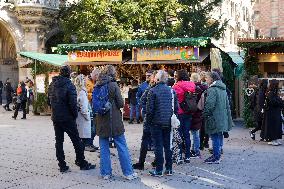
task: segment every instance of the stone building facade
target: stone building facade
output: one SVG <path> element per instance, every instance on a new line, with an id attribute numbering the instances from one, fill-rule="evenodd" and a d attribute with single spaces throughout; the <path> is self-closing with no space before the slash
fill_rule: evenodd
<path id="1" fill-rule="evenodd" d="M 254 34 L 255 38 L 265 38 L 269 37 L 271 38 L 280 37 L 284 37 L 284 0 L 254 0 L 255 2 L 253 9 L 254 10 L 254 14 L 253 18 L 255 27 L 255 31 Z"/>
<path id="2" fill-rule="evenodd" d="M 17 84 L 19 80 L 24 80 L 26 76 L 30 76 L 30 70 L 21 68 L 22 65 L 26 64 L 27 60 L 20 57 L 18 53 L 22 51 L 26 51 L 45 52 L 45 45 L 49 38 L 59 32 L 56 19 L 59 9 L 59 0 L 0 0 L 0 80 L 5 82 L 7 78 L 11 78 L 13 86 Z"/>
<path id="3" fill-rule="evenodd" d="M 218 40 L 217 43 L 220 47 L 220 48 L 226 52 L 237 52 L 240 50 L 237 44 L 237 38 L 248 38 L 253 37 L 254 29 L 252 20 L 253 12 L 253 5 L 254 3 L 250 0 L 224 0 L 215 10 L 212 14 L 214 19 L 220 19 L 224 23 L 227 19 L 228 23 L 226 29 L 221 39 Z M 212 0 L 206 0 L 209 2 Z"/>

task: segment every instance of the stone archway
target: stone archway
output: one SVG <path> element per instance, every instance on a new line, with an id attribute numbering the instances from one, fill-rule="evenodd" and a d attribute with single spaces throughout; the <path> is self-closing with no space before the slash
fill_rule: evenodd
<path id="1" fill-rule="evenodd" d="M 3 82 L 4 83 L 8 77 L 9 78 L 10 78 L 14 87 L 17 85 L 19 78 L 19 71 L 18 66 L 17 55 L 16 44 L 10 32 L 5 28 L 3 24 L 0 23 L 0 74 L 1 72 L 0 78 Z"/>
<path id="2" fill-rule="evenodd" d="M 22 28 L 19 24 L 14 14 L 7 10 L 4 9 L 0 10 L 0 74 L 0 78 L 4 83 L 8 77 L 12 79 L 12 84 L 15 88 L 19 80 L 19 70 L 18 57 L 19 57 L 17 53 L 23 50 L 24 48 L 24 33 Z"/>

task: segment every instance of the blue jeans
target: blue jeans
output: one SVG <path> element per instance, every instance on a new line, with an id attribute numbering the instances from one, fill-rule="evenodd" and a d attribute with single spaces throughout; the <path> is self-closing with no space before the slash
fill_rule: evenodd
<path id="1" fill-rule="evenodd" d="M 185 114 L 181 114 L 177 116 L 180 122 L 179 132 L 182 138 L 183 142 L 185 145 L 185 158 L 190 158 L 190 150 L 191 146 L 190 135 L 190 129 L 192 117 L 193 116 Z M 182 143 L 180 146 L 181 157 L 180 155 L 181 159 L 182 157 L 182 150 L 183 152 Z"/>
<path id="2" fill-rule="evenodd" d="M 219 160 L 221 157 L 221 150 L 222 146 L 221 146 L 223 143 L 223 133 L 221 132 L 213 134 L 212 133 L 211 137 L 213 149 L 213 155 L 215 159 Z"/>
<path id="3" fill-rule="evenodd" d="M 140 110 L 139 105 L 136 105 L 130 104 L 130 120 L 133 120 L 133 116 L 134 112 L 136 116 L 136 120 L 137 122 L 140 118 Z"/>
<path id="4" fill-rule="evenodd" d="M 165 155 L 166 165 L 165 163 L 166 170 L 172 170 L 172 151 L 170 147 L 170 136 L 171 128 L 163 128 L 160 126 L 159 126 L 156 125 L 151 127 L 151 131 L 152 137 L 154 144 L 155 149 L 156 169 L 157 172 L 162 172 L 163 170 L 164 160 L 164 156 L 163 151 L 165 151 Z"/>
<path id="5" fill-rule="evenodd" d="M 193 144 L 192 146 L 193 150 L 196 154 L 200 154 L 200 139 L 199 130 L 191 130 L 191 132 L 193 140 Z"/>
<path id="6" fill-rule="evenodd" d="M 113 137 L 115 143 L 117 147 L 118 154 L 121 168 L 124 175 L 127 176 L 133 174 L 133 170 L 132 166 L 131 159 L 124 134 L 121 134 L 123 135 Z M 99 142 L 101 151 L 100 152 L 100 172 L 101 176 L 111 175 L 112 173 L 109 144 L 109 138 L 107 137 L 108 138 L 99 137 Z"/>

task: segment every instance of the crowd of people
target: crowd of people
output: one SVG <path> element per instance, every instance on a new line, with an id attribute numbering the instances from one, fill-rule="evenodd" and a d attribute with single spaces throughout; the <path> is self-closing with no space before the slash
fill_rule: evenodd
<path id="1" fill-rule="evenodd" d="M 23 115 L 21 119 L 26 119 L 26 114 L 29 114 L 29 107 L 32 103 L 34 98 L 33 91 L 33 82 L 28 78 L 27 77 L 25 81 L 21 81 L 16 88 L 12 87 L 11 81 L 8 77 L 4 85 L 2 81 L 0 81 L 0 103 L 2 106 L 2 94 L 3 90 L 5 90 L 6 104 L 2 107 L 7 111 L 11 111 L 15 110 L 14 115 L 11 117 L 16 120 L 19 110 L 23 110 Z M 12 104 L 12 110 L 10 106 L 10 105 Z"/>
<path id="2" fill-rule="evenodd" d="M 266 141 L 270 145 L 277 146 L 281 145 L 282 133 L 283 132 L 282 127 L 283 124 L 282 111 L 284 107 L 284 103 L 282 99 L 279 95 L 279 81 L 275 80 L 268 81 L 267 79 L 259 80 L 254 81 L 250 84 L 249 88 L 253 92 L 249 94 L 250 104 L 250 109 L 253 113 L 253 122 L 256 128 L 250 131 L 250 136 L 254 141 L 257 134 L 254 134 L 258 131 L 262 131 L 260 133 L 260 141 Z"/>
<path id="3" fill-rule="evenodd" d="M 75 164 L 83 170 L 95 169 L 95 166 L 85 161 L 84 150 L 99 150 L 93 145 L 94 135 L 99 136 L 100 162 L 100 175 L 105 179 L 110 179 L 112 175 L 111 156 L 110 149 L 112 141 L 116 146 L 122 171 L 125 178 L 129 180 L 137 179 L 137 175 L 133 169 L 144 169 L 146 155 L 149 150 L 154 149 L 155 159 L 152 164 L 153 170 L 149 172 L 150 175 L 159 177 L 165 175 L 173 175 L 173 163 L 179 165 L 183 163 L 190 163 L 190 158 L 200 158 L 202 149 L 208 146 L 208 137 L 212 138 L 212 155 L 203 162 L 210 164 L 220 164 L 224 136 L 231 128 L 233 124 L 229 100 L 225 84 L 222 81 L 220 73 L 216 72 L 191 73 L 191 75 L 185 70 L 170 71 L 160 70 L 148 70 L 146 74 L 146 81 L 138 85 L 138 80 L 133 80 L 128 92 L 123 91 L 116 80 L 116 72 L 115 67 L 108 65 L 102 68 L 95 68 L 89 76 L 71 74 L 71 69 L 67 66 L 61 67 L 59 76 L 54 77 L 49 87 L 48 95 L 49 103 L 52 109 L 52 120 L 54 125 L 56 144 L 56 155 L 61 173 L 70 170 L 66 163 L 63 149 L 64 131 L 68 134 L 73 144 L 76 154 Z M 139 161 L 133 165 L 125 137 L 125 130 L 121 110 L 126 102 L 123 97 L 126 92 L 131 110 L 130 123 L 134 123 L 134 112 L 137 123 L 143 122 L 143 130 Z M 191 141 L 190 134 L 193 136 Z"/>

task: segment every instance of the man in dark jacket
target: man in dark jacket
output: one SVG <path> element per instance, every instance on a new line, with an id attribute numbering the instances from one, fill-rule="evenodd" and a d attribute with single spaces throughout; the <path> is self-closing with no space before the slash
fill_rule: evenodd
<path id="1" fill-rule="evenodd" d="M 66 165 L 63 147 L 64 137 L 64 132 L 66 132 L 70 138 L 72 142 L 75 149 L 76 155 L 76 159 L 75 164 L 80 167 L 81 170 L 85 170 L 94 169 L 95 165 L 90 164 L 85 160 L 84 151 L 84 146 L 79 137 L 78 131 L 76 125 L 76 119 L 78 115 L 77 102 L 77 95 L 75 87 L 71 82 L 70 77 L 71 70 L 69 66 L 63 66 L 60 70 L 60 75 L 53 78 L 48 91 L 48 99 L 52 109 L 52 120 L 54 125 L 55 135 L 56 145 L 55 143 L 56 151 L 56 157 L 59 162 L 60 172 L 67 172 L 70 168 Z"/>
<path id="2" fill-rule="evenodd" d="M 18 114 L 19 109 L 22 108 L 23 112 L 23 117 L 20 119 L 26 119 L 26 111 L 27 95 L 27 91 L 25 83 L 23 81 L 19 84 L 21 84 L 20 90 L 18 95 L 18 90 L 17 92 L 17 96 L 18 96 L 16 108 L 13 116 L 11 117 L 15 119 L 16 119 Z"/>
<path id="3" fill-rule="evenodd" d="M 138 106 L 141 108 L 140 100 L 143 94 L 147 88 L 149 88 L 150 77 L 153 73 L 153 71 L 152 70 L 148 70 L 146 73 L 146 81 L 139 85 L 138 90 L 136 95 Z M 145 115 L 144 115 L 142 111 L 142 116 L 143 120 Z"/>
<path id="4" fill-rule="evenodd" d="M 9 106 L 12 101 L 12 94 L 14 90 L 13 89 L 11 85 L 10 79 L 8 77 L 5 84 L 6 96 L 6 98 L 7 102 L 5 106 L 4 107 L 5 110 L 8 111 L 12 111 L 9 107 Z"/>
<path id="5" fill-rule="evenodd" d="M 133 164 L 133 168 L 135 169 L 142 170 L 144 169 L 144 165 L 147 153 L 149 146 L 151 146 L 152 139 L 151 138 L 150 125 L 150 121 L 145 115 L 143 126 L 143 131 L 141 144 L 140 151 L 139 162 L 135 164 Z M 155 85 L 154 79 L 155 75 L 155 73 L 154 71 L 152 75 L 150 78 L 150 87 L 145 91 L 140 100 L 142 108 L 142 114 L 146 115 L 146 108 L 147 100 L 147 96 L 151 88 L 153 88 Z M 152 165 L 155 164 L 155 160 L 152 164 Z"/>
<path id="6" fill-rule="evenodd" d="M 156 169 L 152 171 L 150 171 L 150 175 L 155 176 L 159 176 L 157 177 L 163 176 L 163 165 L 164 163 L 163 148 L 165 152 L 166 165 L 166 169 L 164 173 L 169 176 L 172 175 L 172 155 L 170 135 L 171 131 L 171 118 L 173 113 L 177 113 L 178 107 L 178 102 L 175 93 L 171 88 L 167 86 L 167 82 L 168 76 L 166 72 L 162 70 L 159 70 L 155 77 L 156 82 L 156 86 L 151 89 L 148 94 L 148 98 L 146 110 L 146 115 L 147 119 L 151 120 L 150 127 L 155 149 Z M 172 108 L 172 95 L 174 95 L 174 108 Z"/>

